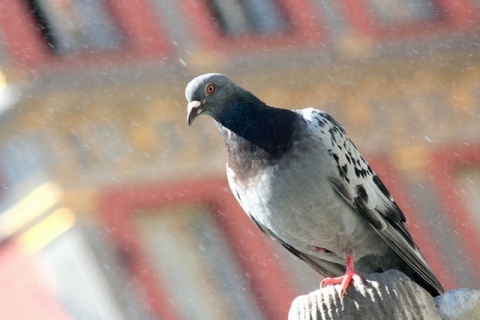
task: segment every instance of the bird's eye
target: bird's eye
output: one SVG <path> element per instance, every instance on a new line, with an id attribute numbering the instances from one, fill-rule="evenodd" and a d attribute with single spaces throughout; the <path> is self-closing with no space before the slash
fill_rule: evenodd
<path id="1" fill-rule="evenodd" d="M 215 85 L 213 84 L 209 84 L 207 85 L 205 90 L 207 95 L 210 95 L 214 93 L 216 89 Z"/>

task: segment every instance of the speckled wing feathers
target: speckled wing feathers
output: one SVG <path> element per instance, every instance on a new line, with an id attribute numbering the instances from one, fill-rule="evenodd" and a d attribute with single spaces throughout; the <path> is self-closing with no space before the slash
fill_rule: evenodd
<path id="1" fill-rule="evenodd" d="M 315 109 L 310 108 L 297 111 L 305 119 L 313 134 L 318 135 L 327 148 L 328 152 L 335 164 L 337 170 L 333 171 L 330 179 L 332 186 L 345 201 L 367 220 L 383 239 L 388 243 L 390 247 L 430 284 L 441 292 L 443 289 L 426 262 L 405 227 L 406 218 L 389 193 L 384 185 L 355 147 L 337 121 L 326 113 Z"/>

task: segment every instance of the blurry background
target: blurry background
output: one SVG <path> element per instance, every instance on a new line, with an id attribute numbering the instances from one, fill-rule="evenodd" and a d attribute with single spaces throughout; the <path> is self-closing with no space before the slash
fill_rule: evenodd
<path id="1" fill-rule="evenodd" d="M 273 106 L 292 108 L 316 107 L 327 111 L 339 120 L 392 192 L 409 218 L 409 228 L 445 288 L 480 287 L 480 199 L 480 1 L 472 0 L 134 0 L 14 0 L 0 3 L 0 319 L 284 319 L 294 296 L 317 289 L 322 278 L 259 232 L 240 210 L 226 185 L 224 146 L 213 122 L 206 117 L 187 128 L 184 89 L 189 80 L 204 72 L 222 72 Z"/>

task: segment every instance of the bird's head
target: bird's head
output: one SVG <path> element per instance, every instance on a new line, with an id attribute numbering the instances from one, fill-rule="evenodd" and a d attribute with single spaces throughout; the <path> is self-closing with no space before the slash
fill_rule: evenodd
<path id="1" fill-rule="evenodd" d="M 197 77 L 190 81 L 186 88 L 185 94 L 188 102 L 188 109 L 187 122 L 189 126 L 200 114 L 206 114 L 217 120 L 222 113 L 228 108 L 229 103 L 234 97 L 236 92 L 242 89 L 226 77 L 220 74 L 214 73 L 209 73 Z"/>

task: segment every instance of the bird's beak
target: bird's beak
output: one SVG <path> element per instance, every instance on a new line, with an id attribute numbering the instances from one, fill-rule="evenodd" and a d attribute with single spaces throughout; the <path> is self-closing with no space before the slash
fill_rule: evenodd
<path id="1" fill-rule="evenodd" d="M 189 101 L 187 108 L 188 112 L 187 117 L 187 124 L 190 126 L 198 115 L 204 110 L 200 108 L 201 106 L 201 102 L 197 101 L 191 101 L 190 103 Z"/>

